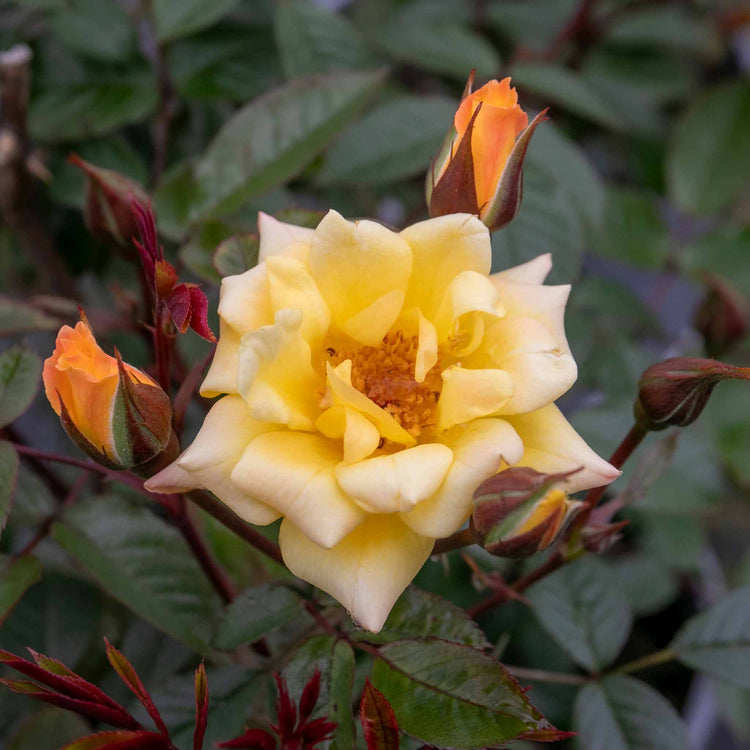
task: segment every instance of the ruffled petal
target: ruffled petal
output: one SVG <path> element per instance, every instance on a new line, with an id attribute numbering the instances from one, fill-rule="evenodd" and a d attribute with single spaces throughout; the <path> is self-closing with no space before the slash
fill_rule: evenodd
<path id="1" fill-rule="evenodd" d="M 402 428 L 394 418 L 365 395 L 351 385 L 351 360 L 346 360 L 334 368 L 327 362 L 327 386 L 333 404 L 350 407 L 369 419 L 377 428 L 381 436 L 387 439 L 410 447 L 416 444 L 415 438 Z"/>
<path id="2" fill-rule="evenodd" d="M 237 387 L 240 394 L 244 399 L 253 418 L 260 421 L 287 425 L 293 429 L 314 429 L 314 422 L 321 412 L 316 394 L 322 392 L 323 380 L 312 368 L 310 346 L 301 334 L 302 312 L 298 310 L 281 310 L 276 313 L 274 325 L 266 326 L 244 336 L 240 344 Z"/>
<path id="3" fill-rule="evenodd" d="M 559 398 L 572 386 L 577 376 L 576 362 L 569 353 L 559 348 L 558 343 L 547 327 L 534 318 L 505 318 L 493 324 L 486 332 L 480 347 L 466 362 L 471 367 L 497 367 L 509 374 L 513 387 L 512 396 L 495 411 L 499 414 L 515 414 L 537 410 Z"/>
<path id="4" fill-rule="evenodd" d="M 551 404 L 537 411 L 507 417 L 523 441 L 524 453 L 517 465 L 530 467 L 540 472 L 551 473 L 560 473 L 582 468 L 566 481 L 564 488 L 570 493 L 608 484 L 618 477 L 621 473 L 593 451 L 578 434 L 555 405 Z"/>
<path id="5" fill-rule="evenodd" d="M 261 435 L 251 442 L 236 465 L 230 479 L 249 495 L 274 507 L 300 529 L 314 545 L 331 548 L 365 520 L 366 513 L 347 497 L 335 479 L 334 469 L 341 460 L 341 449 L 330 440 L 316 434 L 288 431 L 277 431 Z"/>
<path id="6" fill-rule="evenodd" d="M 400 517 L 418 534 L 435 539 L 448 536 L 460 528 L 470 516 L 472 508 L 472 494 L 479 484 L 499 471 L 503 462 L 514 465 L 521 457 L 524 448 L 521 440 L 511 425 L 505 420 L 489 418 L 474 421 L 462 427 L 455 428 L 444 435 L 442 441 L 453 451 L 454 460 L 443 483 L 434 495 Z"/>
<path id="7" fill-rule="evenodd" d="M 281 515 L 278 511 L 244 492 L 231 478 L 232 471 L 249 444 L 261 434 L 278 428 L 274 425 L 258 422 L 252 419 L 244 402 L 239 396 L 226 396 L 214 404 L 205 419 L 200 431 L 191 445 L 177 460 L 176 464 L 202 486 L 212 492 L 238 515 L 250 523 L 264 525 L 272 522 Z"/>
<path id="8" fill-rule="evenodd" d="M 315 426 L 325 436 L 334 439 L 343 439 L 344 463 L 354 463 L 362 460 L 373 453 L 378 447 L 381 437 L 377 428 L 365 417 L 357 411 L 348 407 L 337 405 L 325 410 L 316 421 Z"/>
<path id="9" fill-rule="evenodd" d="M 571 353 L 564 330 L 564 318 L 565 308 L 570 292 L 570 285 L 550 286 L 518 283 L 501 278 L 497 274 L 489 277 L 499 294 L 505 308 L 507 317 L 521 317 L 534 318 L 547 327 L 555 338 L 560 349 L 565 352 Z"/>
<path id="10" fill-rule="evenodd" d="M 259 262 L 265 261 L 269 256 L 280 256 L 293 257 L 305 260 L 309 252 L 309 246 L 314 230 L 282 222 L 272 216 L 263 212 L 258 213 L 258 229 L 260 238 L 259 251 Z"/>
<path id="11" fill-rule="evenodd" d="M 406 292 L 412 268 L 412 255 L 409 245 L 397 234 L 383 226 L 371 221 L 348 222 L 336 211 L 329 211 L 315 231 L 310 246 L 309 265 L 312 275 L 331 310 L 333 323 L 341 329 L 350 320 L 384 296 L 395 291 Z M 388 330 L 400 312 L 400 307 L 394 312 L 387 304 L 392 320 L 371 320 L 372 324 Z M 361 325 L 356 327 L 357 331 L 365 330 Z"/>
<path id="12" fill-rule="evenodd" d="M 488 229 L 477 217 L 469 214 L 450 214 L 417 223 L 403 230 L 400 235 L 412 249 L 414 260 L 411 282 L 407 294 L 405 307 L 419 307 L 426 317 L 433 321 L 450 284 L 458 274 L 464 271 L 473 271 L 484 276 L 489 273 L 491 265 L 491 249 Z"/>
<path id="13" fill-rule="evenodd" d="M 266 265 L 271 304 L 274 313 L 284 309 L 296 309 L 302 311 L 301 334 L 313 346 L 320 343 L 328 330 L 331 318 L 330 311 L 308 269 L 305 263 L 295 258 L 273 256 L 268 259 Z"/>
<path id="14" fill-rule="evenodd" d="M 325 591 L 342 603 L 357 624 L 373 632 L 379 632 L 395 602 L 418 572 L 431 553 L 433 540 L 418 536 L 395 515 L 369 515 L 368 519 L 332 549 L 325 549 L 315 544 L 289 520 L 284 520 L 280 528 L 279 542 L 285 563 L 295 575 Z"/>
<path id="15" fill-rule="evenodd" d="M 399 289 L 394 289 L 380 297 L 358 313 L 339 324 L 341 330 L 356 341 L 368 346 L 378 346 L 391 327 L 401 311 L 405 294 Z"/>
<path id="16" fill-rule="evenodd" d="M 526 284 L 540 285 L 544 282 L 552 267 L 552 257 L 550 253 L 546 253 L 538 256 L 531 260 L 519 265 L 502 271 L 492 275 L 491 279 L 501 279 Z"/>
<path id="17" fill-rule="evenodd" d="M 203 489 L 203 487 L 197 479 L 180 467 L 178 463 L 180 457 L 153 476 L 148 479 L 144 482 L 144 487 L 150 492 L 161 494 L 183 493 L 195 489 Z"/>
<path id="18" fill-rule="evenodd" d="M 467 369 L 459 365 L 453 365 L 442 372 L 443 385 L 438 404 L 438 430 L 446 430 L 454 426 L 479 418 L 496 414 L 507 404 L 514 394 L 514 382 L 510 374 L 500 369 Z"/>
<path id="19" fill-rule="evenodd" d="M 228 276 L 222 280 L 220 300 L 218 308 L 219 316 L 235 330 L 238 334 L 243 335 L 265 325 L 270 325 L 273 321 L 273 310 L 272 310 L 265 265 L 261 263 L 240 275 Z"/>
<path id="20" fill-rule="evenodd" d="M 237 381 L 239 358 L 239 349 L 241 336 L 224 321 L 220 319 L 220 331 L 219 340 L 216 347 L 211 364 L 199 391 L 203 397 L 214 397 L 224 393 L 237 394 Z"/>
<path id="21" fill-rule="evenodd" d="M 411 510 L 419 503 L 427 499 L 438 489 L 453 461 L 453 453 L 447 446 L 438 443 L 420 445 L 390 454 L 377 456 L 352 464 L 343 463 L 338 465 L 335 472 L 337 480 L 346 493 L 355 500 L 365 510 L 372 513 L 388 513 Z"/>

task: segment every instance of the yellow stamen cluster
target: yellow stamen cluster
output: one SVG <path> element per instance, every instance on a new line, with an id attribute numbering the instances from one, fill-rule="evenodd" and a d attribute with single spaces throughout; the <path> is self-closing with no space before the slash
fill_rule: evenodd
<path id="1" fill-rule="evenodd" d="M 418 437 L 424 429 L 436 425 L 436 407 L 442 385 L 439 368 L 434 366 L 427 374 L 423 382 L 419 383 L 414 379 L 415 365 L 419 342 L 416 336 L 405 336 L 400 330 L 387 333 L 380 346 L 355 346 L 332 347 L 327 350 L 332 365 L 336 366 L 347 359 L 352 361 L 352 385 L 393 416 L 400 425 L 414 437 Z"/>

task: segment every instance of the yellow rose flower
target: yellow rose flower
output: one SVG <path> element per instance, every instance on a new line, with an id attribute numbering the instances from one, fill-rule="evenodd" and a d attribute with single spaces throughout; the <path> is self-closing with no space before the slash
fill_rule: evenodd
<path id="1" fill-rule="evenodd" d="M 148 482 L 149 489 L 166 492 L 205 487 L 250 523 L 267 524 L 283 516 L 278 542 L 289 570 L 339 599 L 362 627 L 378 632 L 394 603 L 430 555 L 435 539 L 450 535 L 468 521 L 475 487 L 507 465 L 529 466 L 552 474 L 582 467 L 564 486 L 569 492 L 609 483 L 619 472 L 597 456 L 574 431 L 553 403 L 576 379 L 576 367 L 565 338 L 562 316 L 570 287 L 541 285 L 552 264 L 548 255 L 490 277 L 490 233 L 477 217 L 457 213 L 418 223 L 398 233 L 371 221 L 350 222 L 331 210 L 313 232 L 260 215 L 260 264 L 243 274 L 223 279 L 219 310 L 221 329 L 216 355 L 201 392 L 208 396 L 227 394 L 214 404 L 193 444 L 175 462 Z"/>

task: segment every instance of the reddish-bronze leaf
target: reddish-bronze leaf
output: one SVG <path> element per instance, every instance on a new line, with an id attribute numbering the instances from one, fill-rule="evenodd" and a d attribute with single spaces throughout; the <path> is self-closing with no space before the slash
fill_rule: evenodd
<path id="1" fill-rule="evenodd" d="M 199 336 L 212 343 L 216 342 L 216 337 L 209 327 L 207 318 L 208 308 L 208 301 L 203 291 L 197 286 L 191 286 L 189 290 L 190 296 L 190 305 L 191 311 L 190 326 Z"/>
<path id="2" fill-rule="evenodd" d="M 106 651 L 108 660 L 117 673 L 143 705 L 162 736 L 168 737 L 169 733 L 162 719 L 149 694 L 132 666 L 122 653 L 117 650 L 105 637 Z"/>
<path id="3" fill-rule="evenodd" d="M 218 744 L 218 748 L 238 748 L 246 750 L 276 750 L 276 741 L 270 733 L 262 729 L 249 729 L 241 736 L 223 743 Z"/>
<path id="4" fill-rule="evenodd" d="M 368 750 L 398 750 L 399 744 L 399 733 L 397 721 L 394 712 L 386 698 L 367 679 L 360 705 L 360 717 Z"/>
<path id="5" fill-rule="evenodd" d="M 196 714 L 193 746 L 194 750 L 202 750 L 207 721 L 209 702 L 209 695 L 206 675 L 204 663 L 202 662 L 197 669 L 195 673 L 195 686 Z"/>
<path id="6" fill-rule="evenodd" d="M 312 713 L 318 700 L 320 689 L 320 683 L 321 675 L 320 670 L 316 669 L 315 672 L 304 688 L 299 703 L 299 711 L 300 723 L 304 723 Z"/>
<path id="7" fill-rule="evenodd" d="M 81 738 L 65 746 L 62 750 L 167 750 L 172 747 L 168 739 L 159 734 L 143 730 L 138 731 L 107 731 Z"/>

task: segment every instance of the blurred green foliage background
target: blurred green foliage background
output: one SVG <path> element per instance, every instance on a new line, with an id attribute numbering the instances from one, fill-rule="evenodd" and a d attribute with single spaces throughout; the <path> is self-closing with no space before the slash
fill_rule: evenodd
<path id="1" fill-rule="evenodd" d="M 357 0 L 335 4 L 304 0 L 0 0 L 0 51 L 25 42 L 33 51 L 27 129 L 48 176 L 33 183 L 31 215 L 5 217 L 0 226 L 0 327 L 8 344 L 24 339 L 43 357 L 51 350 L 54 328 L 77 317 L 73 297 L 84 305 L 100 339 L 118 346 L 133 364 L 146 364 L 147 348 L 137 331 L 137 275 L 127 257 L 93 240 L 84 225 L 84 175 L 65 160 L 70 153 L 133 178 L 150 191 L 169 257 L 204 285 L 214 312 L 221 274 L 245 269 L 251 249 L 215 247 L 237 233 L 254 231 L 258 209 L 305 223 L 331 206 L 350 218 L 369 216 L 398 227 L 425 218 L 423 174 L 449 126 L 468 72 L 476 67 L 478 82 L 510 74 L 524 108 L 533 115 L 548 105 L 551 119 L 537 130 L 526 160 L 523 208 L 511 225 L 493 235 L 494 271 L 550 251 L 555 262 L 551 282 L 574 284 L 566 325 L 581 376 L 560 405 L 597 452 L 608 456 L 629 426 L 637 377 L 646 366 L 669 355 L 714 356 L 748 366 L 747 303 L 750 285 L 750 12 L 731 0 Z M 481 622 L 503 663 L 563 672 L 633 659 L 666 646 L 688 616 L 750 579 L 747 541 L 750 530 L 750 392 L 743 382 L 720 385 L 700 421 L 684 431 L 651 436 L 613 489 L 626 504 L 624 537 L 590 573 L 615 620 L 603 664 L 588 664 L 568 638 L 551 636 L 561 619 L 554 592 L 531 589 L 542 616 L 517 603 L 496 610 Z M 192 719 L 188 674 L 208 640 L 218 605 L 167 528 L 149 526 L 134 498 L 112 496 L 105 511 L 102 498 L 85 498 L 37 551 L 45 569 L 0 630 L 0 647 L 19 652 L 28 645 L 59 658 L 118 694 L 104 667 L 101 635 L 115 636 L 178 727 Z M 694 748 L 731 748 L 750 738 L 750 692 L 670 662 L 640 675 L 681 713 Z M 5 692 L 0 699 L 0 736 L 9 750 L 47 747 L 34 733 L 48 722 L 61 739 L 83 733 L 80 721 Z M 49 483 L 24 462 L 0 552 L 16 552 L 55 510 Z M 575 709 L 577 685 L 535 683 L 530 696 L 558 727 L 576 729 L 582 749 L 620 747 L 597 718 Z M 219 712 L 216 737 L 231 737 L 252 703 L 263 714 L 252 675 L 219 665 L 208 673 Z M 223 529 L 207 521 L 213 548 L 242 587 L 279 575 Z M 448 568 L 429 563 L 415 583 L 465 606 L 479 600 L 469 569 L 455 553 Z M 71 451 L 47 403 L 40 397 L 12 429 L 33 445 Z M 208 350 L 192 333 L 179 341 L 188 366 Z M 630 686 L 631 711 L 644 713 L 653 696 Z M 480 566 L 513 576 L 518 567 L 475 554 Z M 647 733 L 626 747 L 673 747 L 650 737 Z M 202 418 L 198 407 L 188 417 L 193 433 Z M 96 569 L 97 586 L 76 563 Z M 8 109 L 0 111 L 0 130 L 7 125 Z"/>

